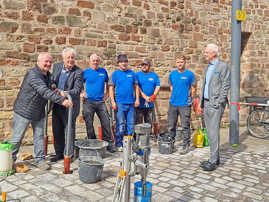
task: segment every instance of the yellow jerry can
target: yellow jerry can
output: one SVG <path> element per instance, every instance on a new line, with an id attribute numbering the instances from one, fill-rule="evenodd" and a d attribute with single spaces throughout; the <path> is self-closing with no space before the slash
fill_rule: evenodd
<path id="1" fill-rule="evenodd" d="M 204 143 L 204 136 L 201 129 L 197 129 L 194 134 L 194 136 L 193 141 L 194 139 L 193 145 L 198 148 L 202 148 Z"/>

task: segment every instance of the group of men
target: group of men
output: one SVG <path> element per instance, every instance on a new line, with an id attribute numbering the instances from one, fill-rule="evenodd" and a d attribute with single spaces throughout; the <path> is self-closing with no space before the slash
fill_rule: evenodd
<path id="1" fill-rule="evenodd" d="M 34 133 L 34 149 L 37 166 L 42 169 L 48 169 L 49 165 L 45 162 L 43 130 L 44 126 L 45 108 L 48 99 L 54 104 L 52 110 L 52 123 L 54 139 L 55 157 L 50 160 L 54 162 L 64 158 L 65 146 L 65 133 L 67 128 L 68 112 L 67 107 L 73 107 L 71 139 L 71 150 L 73 154 L 74 146 L 76 119 L 80 110 L 80 98 L 84 99 L 82 112 L 86 125 L 88 139 L 96 139 L 93 124 L 95 112 L 101 123 L 104 140 L 108 142 L 107 150 L 111 152 L 122 151 L 124 135 L 133 135 L 133 125 L 143 122 L 153 124 L 154 102 L 160 89 L 160 81 L 158 75 L 150 70 L 151 63 L 148 59 L 142 62 L 140 71 L 136 73 L 129 69 L 127 55 L 123 54 L 118 55 L 117 60 L 118 67 L 109 78 L 106 70 L 100 66 L 100 57 L 94 53 L 90 57 L 90 67 L 82 71 L 75 63 L 76 52 L 71 48 L 65 48 L 62 53 L 63 62 L 54 64 L 52 75 L 49 71 L 52 65 L 52 58 L 49 53 L 42 53 L 38 56 L 37 65 L 26 74 L 19 93 L 14 105 L 14 133 L 10 141 L 16 147 L 13 151 L 13 160 L 15 161 L 21 142 L 27 128 L 31 123 Z M 209 44 L 205 49 L 204 55 L 209 64 L 205 72 L 205 77 L 202 88 L 201 99 L 201 106 L 204 110 L 205 122 L 210 143 L 210 160 L 200 163 L 203 169 L 209 171 L 216 169 L 219 164 L 219 130 L 220 122 L 227 100 L 227 96 L 230 85 L 230 70 L 225 62 L 218 59 L 218 47 L 214 44 Z M 183 133 L 183 146 L 180 152 L 183 155 L 189 152 L 190 146 L 190 121 L 192 101 L 196 93 L 196 81 L 193 72 L 186 68 L 186 58 L 182 56 L 175 59 L 177 68 L 169 74 L 169 84 L 171 93 L 168 114 L 168 132 L 171 138 L 175 139 L 178 116 L 180 116 Z M 110 121 L 105 102 L 109 96 L 112 108 L 115 112 L 116 126 L 115 146 L 112 141 Z M 72 97 L 72 104 L 66 97 L 66 92 Z"/>

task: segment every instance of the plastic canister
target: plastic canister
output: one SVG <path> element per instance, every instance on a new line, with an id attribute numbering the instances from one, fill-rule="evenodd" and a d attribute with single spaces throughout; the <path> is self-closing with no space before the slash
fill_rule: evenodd
<path id="1" fill-rule="evenodd" d="M 0 142 L 0 160 L 1 158 L 0 165 L 0 176 L 3 175 L 10 175 L 15 172 L 14 171 L 12 168 L 13 163 L 12 156 L 12 150 L 14 147 L 15 146 L 10 143 L 6 142 L 2 142 L 1 144 Z"/>
<path id="2" fill-rule="evenodd" d="M 201 129 L 197 129 L 195 132 L 193 140 L 194 140 L 194 141 L 193 145 L 198 148 L 202 148 L 204 143 L 204 136 Z"/>
<path id="3" fill-rule="evenodd" d="M 144 198 L 143 195 L 143 188 L 142 181 L 137 181 L 136 183 L 135 181 L 134 188 L 134 202 L 151 202 L 152 200 L 152 184 L 150 182 L 146 182 L 146 194 Z"/>

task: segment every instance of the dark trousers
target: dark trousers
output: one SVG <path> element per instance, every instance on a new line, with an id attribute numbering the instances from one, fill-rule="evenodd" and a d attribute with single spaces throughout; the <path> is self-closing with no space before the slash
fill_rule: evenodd
<path id="1" fill-rule="evenodd" d="M 96 113 L 100 121 L 102 129 L 103 139 L 104 140 L 110 143 L 111 142 L 112 142 L 111 138 L 111 134 L 110 123 L 109 117 L 105 102 L 103 101 L 91 101 L 87 99 L 86 98 L 83 102 L 83 109 L 82 113 L 86 124 L 87 135 L 88 139 L 96 139 L 96 137 L 93 125 L 94 118 L 94 114 Z"/>
<path id="2" fill-rule="evenodd" d="M 170 104 L 168 112 L 168 131 L 170 136 L 174 139 L 176 135 L 176 127 L 178 119 L 178 116 L 180 116 L 182 130 L 183 140 L 183 145 L 190 145 L 190 122 L 191 110 L 191 106 L 174 106 Z"/>
<path id="3" fill-rule="evenodd" d="M 153 107 L 151 108 L 135 108 L 135 122 L 136 124 L 145 123 L 150 123 L 152 126 L 153 118 Z"/>
<path id="4" fill-rule="evenodd" d="M 52 124 L 54 139 L 54 148 L 57 156 L 65 155 L 73 155 L 74 149 L 75 132 L 76 124 L 76 119 L 77 117 L 72 116 L 71 128 L 70 147 L 69 149 L 70 153 L 68 154 L 66 152 L 66 136 L 68 124 L 68 109 L 60 105 L 56 104 L 54 104 L 52 115 Z"/>

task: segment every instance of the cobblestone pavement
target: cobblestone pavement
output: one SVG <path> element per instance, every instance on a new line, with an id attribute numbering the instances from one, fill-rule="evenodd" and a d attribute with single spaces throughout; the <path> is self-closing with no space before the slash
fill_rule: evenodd
<path id="1" fill-rule="evenodd" d="M 223 201 L 227 202 L 231 201 L 258 201 L 269 202 L 269 151 L 268 140 L 262 140 L 250 137 L 244 133 L 240 136 L 241 142 L 240 147 L 236 148 L 229 147 L 227 143 L 224 142 L 221 147 L 221 164 L 214 172 L 206 172 L 199 168 L 200 161 L 207 160 L 210 148 L 206 147 L 200 149 L 194 148 L 188 154 L 183 156 L 177 151 L 169 155 L 165 155 L 159 154 L 157 144 L 153 143 L 150 159 L 150 169 L 148 179 L 153 185 L 152 190 L 152 202 L 203 201 L 210 202 L 219 201 Z M 48 171 L 42 171 L 34 167 L 31 160 L 25 162 L 31 169 L 27 173 L 21 174 L 17 173 L 4 179 L 0 179 L 0 186 L 2 190 L 7 192 L 7 199 L 12 199 L 17 198 L 24 202 L 37 202 L 41 201 L 52 202 L 73 202 L 98 201 L 103 202 L 108 201 L 112 201 L 114 185 L 122 153 L 117 152 L 112 155 L 107 153 L 104 159 L 105 163 L 101 181 L 93 184 L 85 184 L 79 180 L 78 169 L 78 160 L 72 163 L 73 174 L 62 175 L 63 167 L 63 160 L 52 165 L 52 169 Z M 133 201 L 133 183 L 139 180 L 139 176 L 132 177 L 131 194 L 131 201 Z M 229 136 L 226 129 L 222 134 Z M 22 150 L 25 151 L 30 147 L 23 147 Z M 180 142 L 177 142 L 177 147 L 179 147 Z"/>

